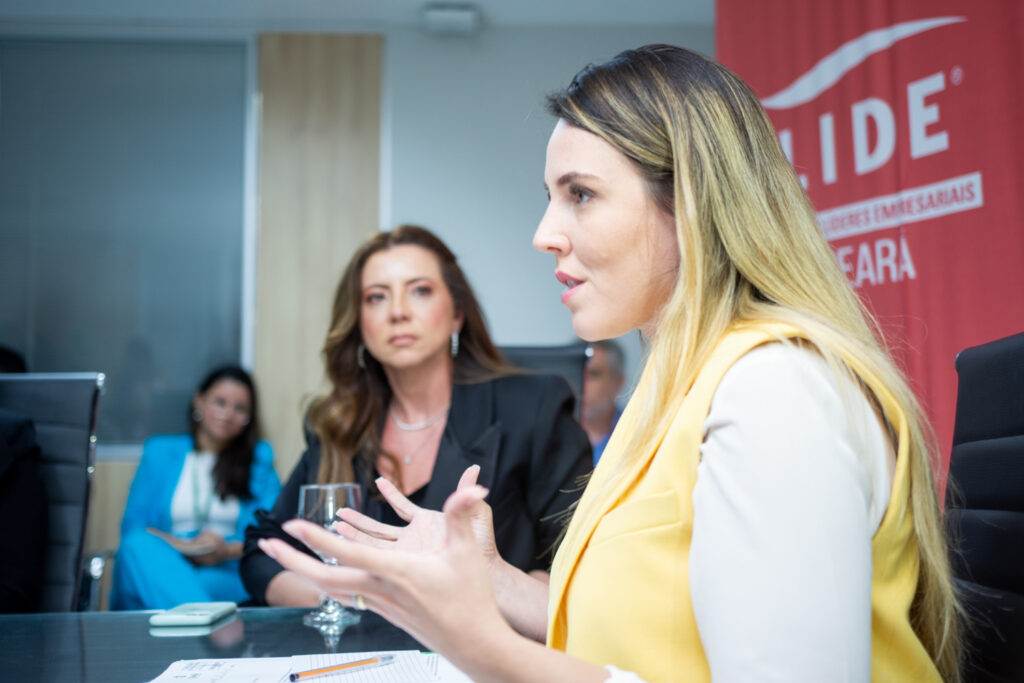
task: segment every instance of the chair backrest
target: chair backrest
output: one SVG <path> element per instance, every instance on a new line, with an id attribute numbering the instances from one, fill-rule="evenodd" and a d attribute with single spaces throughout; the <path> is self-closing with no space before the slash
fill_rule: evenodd
<path id="1" fill-rule="evenodd" d="M 558 346 L 508 346 L 500 347 L 501 352 L 509 364 L 525 370 L 562 376 L 569 384 L 576 398 L 576 416 L 579 417 L 580 403 L 586 361 L 592 352 L 589 346 L 583 342 Z"/>
<path id="2" fill-rule="evenodd" d="M 958 378 L 957 404 L 947 492 L 946 518 L 954 545 L 951 557 L 955 579 L 967 611 L 965 680 L 969 683 L 1024 681 L 1024 334 L 1019 334 L 961 351 L 955 361 Z"/>
<path id="3" fill-rule="evenodd" d="M 47 547 L 47 565 L 39 611 L 52 612 L 76 611 L 77 606 L 84 540 L 95 454 L 97 407 L 104 380 L 103 373 L 0 374 L 0 407 L 33 419 L 41 455 L 41 468 L 47 491 L 49 519 L 49 535 Z"/>

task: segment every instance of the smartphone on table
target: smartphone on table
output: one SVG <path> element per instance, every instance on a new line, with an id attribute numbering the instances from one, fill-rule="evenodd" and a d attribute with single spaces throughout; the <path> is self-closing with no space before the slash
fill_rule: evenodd
<path id="1" fill-rule="evenodd" d="M 204 602 L 184 603 L 168 610 L 161 611 L 150 616 L 149 623 L 153 626 L 204 626 L 213 623 L 235 611 L 237 607 L 236 603 L 227 601 L 219 602 Z"/>

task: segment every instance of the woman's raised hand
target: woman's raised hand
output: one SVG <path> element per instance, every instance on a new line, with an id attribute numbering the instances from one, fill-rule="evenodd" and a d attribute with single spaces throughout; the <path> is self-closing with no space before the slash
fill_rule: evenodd
<path id="1" fill-rule="evenodd" d="M 352 509 L 341 509 L 338 514 L 340 521 L 333 526 L 339 534 L 350 541 L 381 549 L 393 549 L 411 553 L 425 553 L 438 552 L 444 546 L 446 534 L 446 523 L 443 513 L 422 508 L 410 502 L 390 481 L 382 477 L 376 481 L 380 492 L 399 517 L 409 523 L 403 527 L 393 526 L 376 521 Z M 495 543 L 491 508 L 481 499 L 471 503 L 470 517 L 473 535 L 488 566 L 492 567 L 499 558 Z M 460 479 L 456 493 L 474 488 L 480 469 L 478 465 L 473 465 L 464 472 Z"/>
<path id="2" fill-rule="evenodd" d="M 383 525 L 351 532 L 342 539 L 311 523 L 295 519 L 284 524 L 285 530 L 306 544 L 338 559 L 339 566 L 327 565 L 277 539 L 260 539 L 259 546 L 286 568 L 305 577 L 320 590 L 346 604 L 361 604 L 376 612 L 429 647 L 446 655 L 457 664 L 474 654 L 466 648 L 483 635 L 499 639 L 513 633 L 500 614 L 488 572 L 488 561 L 480 547 L 476 527 L 486 490 L 474 484 L 460 486 L 445 503 L 443 514 L 398 504 L 399 514 L 409 514 L 410 525 L 400 529 Z M 353 536 L 361 542 L 351 542 L 348 536 Z"/>

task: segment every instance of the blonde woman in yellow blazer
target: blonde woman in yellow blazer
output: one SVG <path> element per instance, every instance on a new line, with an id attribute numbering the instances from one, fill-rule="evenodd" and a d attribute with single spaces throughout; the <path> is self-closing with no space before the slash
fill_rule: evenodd
<path id="1" fill-rule="evenodd" d="M 379 613 L 447 657 L 476 681 L 867 681 L 957 681 L 959 649 L 956 609 L 932 472 L 928 431 L 911 392 L 884 349 L 874 325 L 842 274 L 817 226 L 815 215 L 757 99 L 743 82 L 719 64 L 685 49 L 655 45 L 624 52 L 606 64 L 588 66 L 547 103 L 558 120 L 548 145 L 545 179 L 550 202 L 533 241 L 537 249 L 553 255 L 577 335 L 594 341 L 639 329 L 650 346 L 642 376 L 567 528 L 552 567 L 550 587 L 513 569 L 494 552 L 485 495 L 471 468 L 441 514 L 417 509 L 384 482 L 380 488 L 409 526 L 392 528 L 343 511 L 340 540 L 311 525 L 290 521 L 285 530 L 340 560 L 331 568 L 272 540 L 263 549 L 338 599 Z"/>

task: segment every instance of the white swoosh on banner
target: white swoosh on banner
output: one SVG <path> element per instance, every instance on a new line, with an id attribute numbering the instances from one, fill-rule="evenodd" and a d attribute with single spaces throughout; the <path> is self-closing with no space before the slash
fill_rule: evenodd
<path id="1" fill-rule="evenodd" d="M 900 40 L 945 25 L 966 21 L 966 17 L 939 17 L 902 23 L 868 32 L 846 43 L 819 61 L 808 71 L 782 90 L 762 100 L 762 105 L 767 109 L 786 109 L 809 102 L 836 83 L 847 73 L 873 54 L 885 50 Z"/>

